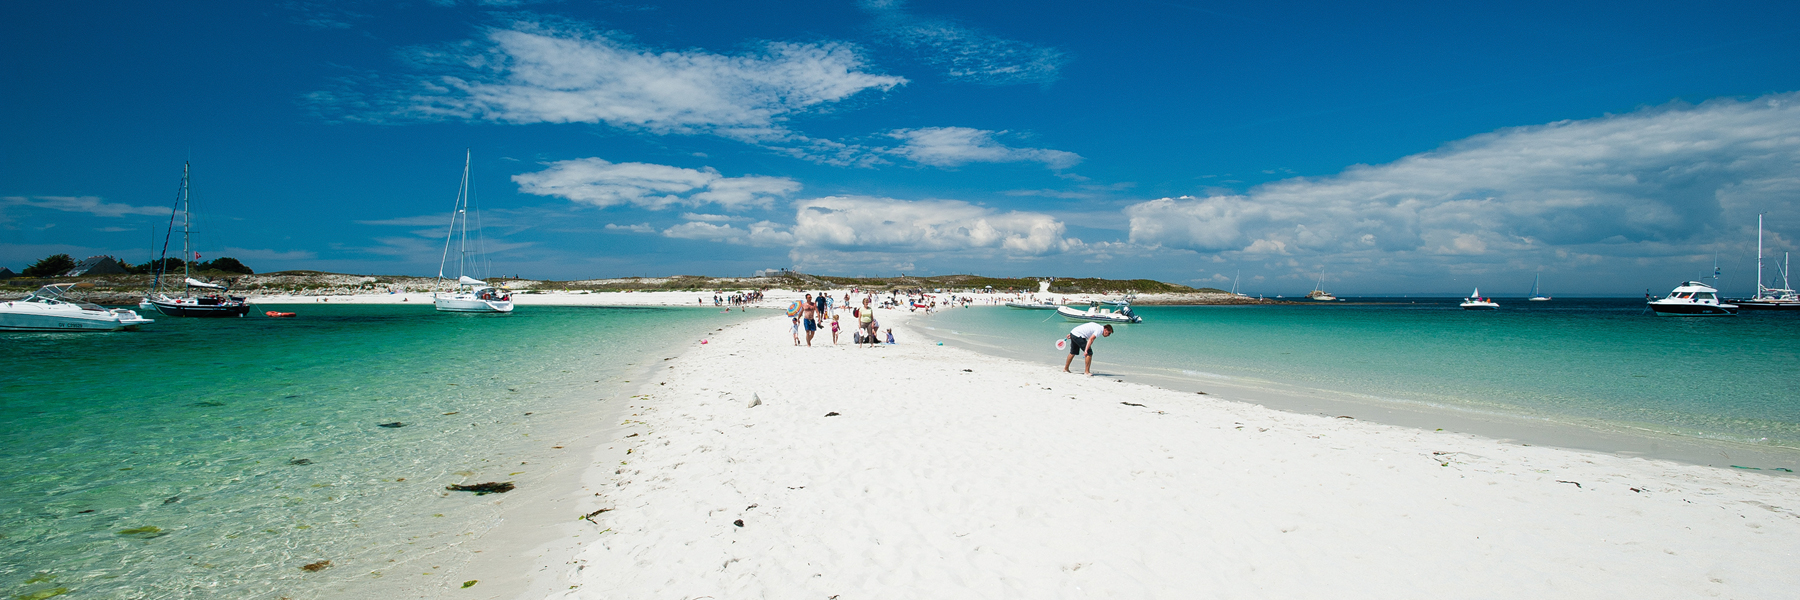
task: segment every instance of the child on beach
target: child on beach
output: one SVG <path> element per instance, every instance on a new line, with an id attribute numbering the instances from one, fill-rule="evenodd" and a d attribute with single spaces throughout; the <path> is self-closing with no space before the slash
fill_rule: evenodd
<path id="1" fill-rule="evenodd" d="M 892 328 L 888 328 L 886 331 L 886 335 L 885 344 L 896 344 Z"/>
<path id="2" fill-rule="evenodd" d="M 831 318 L 831 326 L 832 342 L 834 346 L 838 344 L 839 332 L 840 332 L 839 315 L 834 314 Z"/>
<path id="3" fill-rule="evenodd" d="M 798 317 L 792 317 L 790 329 L 794 342 L 795 347 L 800 345 L 800 334 L 799 336 L 800 323 Z"/>

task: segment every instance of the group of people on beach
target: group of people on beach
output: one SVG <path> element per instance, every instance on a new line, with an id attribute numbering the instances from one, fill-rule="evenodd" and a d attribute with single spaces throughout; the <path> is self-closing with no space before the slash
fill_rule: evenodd
<path id="1" fill-rule="evenodd" d="M 796 347 L 803 343 L 809 348 L 820 329 L 830 328 L 832 345 L 838 345 L 843 327 L 840 323 L 844 312 L 848 312 L 857 327 L 852 333 L 852 344 L 896 343 L 892 329 L 887 329 L 884 341 L 879 321 L 875 317 L 875 302 L 873 294 L 866 295 L 862 300 L 860 307 L 852 307 L 851 293 L 845 293 L 840 304 L 828 292 L 821 292 L 816 296 L 808 292 L 791 317 L 791 333 Z"/>
<path id="2" fill-rule="evenodd" d="M 714 306 L 744 306 L 756 303 L 763 299 L 763 292 L 759 291 L 749 291 L 736 293 L 727 295 L 715 293 L 712 298 Z M 699 302 L 704 305 L 706 299 L 702 298 Z"/>

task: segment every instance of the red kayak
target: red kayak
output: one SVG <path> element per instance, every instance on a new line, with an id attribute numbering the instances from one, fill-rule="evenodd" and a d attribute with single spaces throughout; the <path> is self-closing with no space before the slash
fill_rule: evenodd
<path id="1" fill-rule="evenodd" d="M 289 312 L 268 311 L 265 313 L 268 317 L 275 318 L 288 318 L 295 317 L 297 313 Z"/>

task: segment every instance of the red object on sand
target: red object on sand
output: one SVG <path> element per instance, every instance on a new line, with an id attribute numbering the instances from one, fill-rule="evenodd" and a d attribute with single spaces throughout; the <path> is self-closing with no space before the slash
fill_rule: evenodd
<path id="1" fill-rule="evenodd" d="M 289 312 L 268 311 L 265 313 L 268 317 L 275 318 L 288 318 L 295 317 L 297 313 Z"/>

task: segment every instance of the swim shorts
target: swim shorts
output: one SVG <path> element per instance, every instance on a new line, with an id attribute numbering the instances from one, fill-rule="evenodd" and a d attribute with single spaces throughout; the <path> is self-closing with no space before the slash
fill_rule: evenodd
<path id="1" fill-rule="evenodd" d="M 808 318 L 803 320 L 804 324 L 805 330 L 809 332 L 813 332 L 817 330 L 817 325 L 814 319 Z"/>
<path id="2" fill-rule="evenodd" d="M 1091 349 L 1088 348 L 1088 339 L 1083 337 L 1069 336 L 1069 352 L 1071 356 L 1078 355 L 1086 349 L 1088 356 L 1092 354 Z"/>

